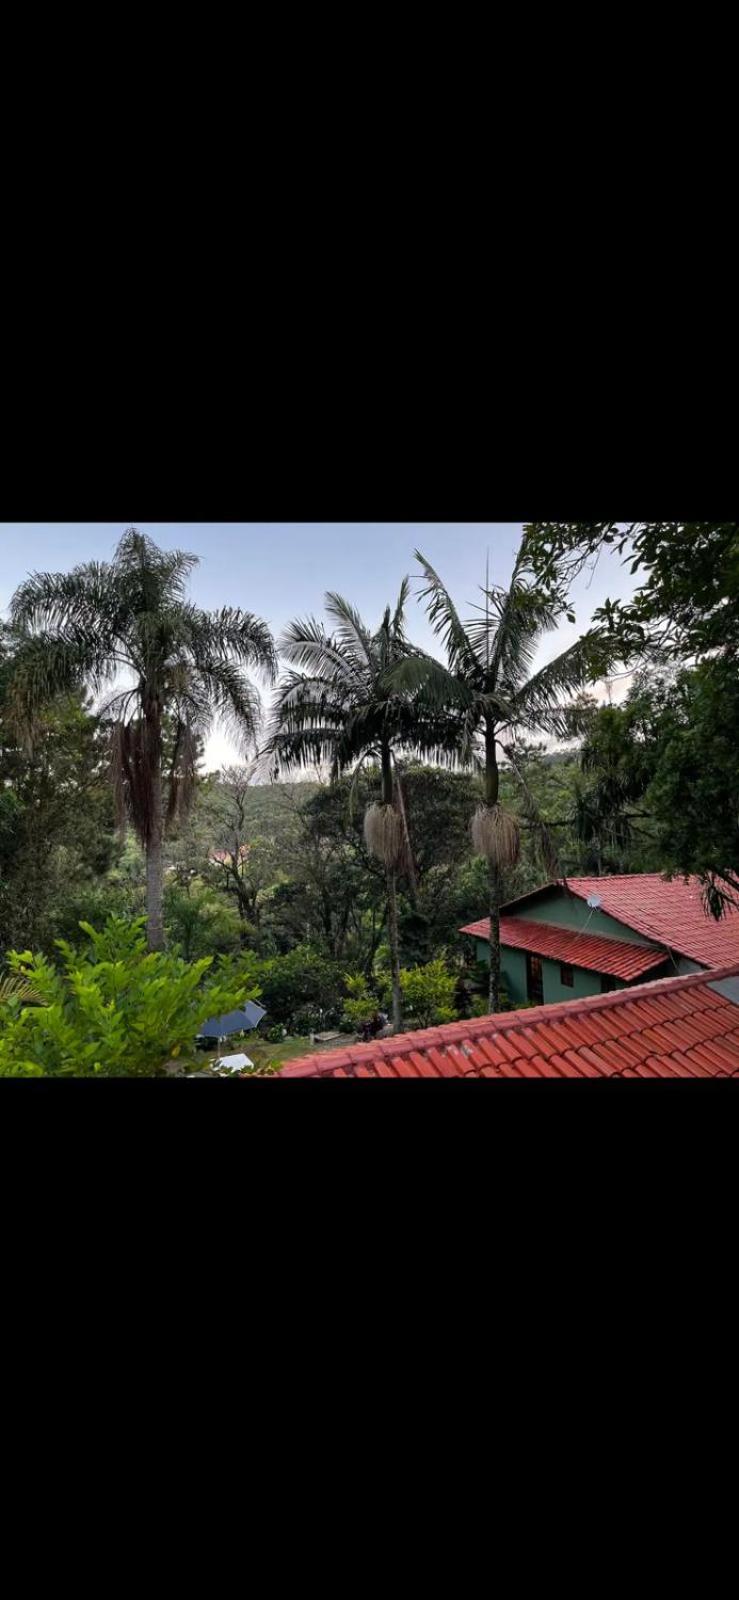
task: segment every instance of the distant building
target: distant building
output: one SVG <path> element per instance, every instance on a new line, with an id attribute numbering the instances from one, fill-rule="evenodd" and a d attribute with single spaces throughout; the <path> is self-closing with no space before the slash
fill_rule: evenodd
<path id="1" fill-rule="evenodd" d="M 231 866 L 236 864 L 243 865 L 248 858 L 250 851 L 250 847 L 247 843 L 239 847 L 238 852 L 234 850 L 211 850 L 209 854 L 209 860 L 215 864 Z"/>
<path id="2" fill-rule="evenodd" d="M 739 961 L 739 911 L 731 910 L 718 922 L 704 911 L 698 879 L 666 881 L 660 874 L 636 874 L 610 877 L 574 878 L 547 884 L 505 905 L 501 911 L 501 979 L 513 1007 L 527 1001 L 537 1006 L 578 999 L 670 975 L 683 975 Z M 484 918 L 459 930 L 475 939 L 478 960 L 489 963 L 489 919 Z"/>

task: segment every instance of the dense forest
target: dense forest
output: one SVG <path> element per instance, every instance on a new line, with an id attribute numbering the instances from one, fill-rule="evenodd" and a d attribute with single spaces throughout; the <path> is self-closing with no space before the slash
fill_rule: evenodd
<path id="1" fill-rule="evenodd" d="M 510 585 L 496 588 L 485 576 L 473 621 L 462 619 L 441 579 L 419 553 L 420 593 L 415 601 L 406 583 L 377 627 L 340 597 L 325 596 L 327 622 L 297 621 L 275 645 L 260 619 L 239 612 L 199 613 L 185 593 L 192 559 L 164 553 L 132 530 L 111 565 L 28 581 L 0 635 L 0 948 L 6 953 L 0 991 L 0 1075 L 57 1073 L 150 1074 L 181 1057 L 192 1064 L 192 1043 L 201 1017 L 256 996 L 266 1011 L 261 1062 L 277 1061 L 290 1041 L 323 1029 L 358 1030 L 380 1008 L 398 1029 L 507 1006 L 494 944 L 500 905 L 554 874 L 699 873 L 713 915 L 736 896 L 739 853 L 739 524 L 537 524 L 528 526 Z M 607 603 L 575 645 L 537 672 L 534 650 L 569 609 L 573 577 L 608 545 L 619 547 L 643 577 L 633 603 Z M 214 717 L 240 733 L 243 764 L 205 774 L 203 742 Z M 491 914 L 491 971 L 476 968 L 459 927 Z M 415 649 L 410 640 L 414 604 L 424 605 L 440 639 L 438 659 Z M 628 671 L 628 693 L 617 702 L 601 688 Z"/>

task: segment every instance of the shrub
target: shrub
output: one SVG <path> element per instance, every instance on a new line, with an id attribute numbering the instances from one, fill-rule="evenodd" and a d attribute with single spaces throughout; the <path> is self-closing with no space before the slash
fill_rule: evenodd
<path id="1" fill-rule="evenodd" d="M 261 1003 L 265 1008 L 272 1023 L 282 1023 L 293 1029 L 300 1014 L 304 1021 L 309 1011 L 314 1018 L 316 1027 L 329 1022 L 340 1011 L 343 989 L 341 969 L 307 946 L 299 946 L 285 955 L 263 960 L 252 960 L 251 971 L 258 981 L 261 991 Z"/>
<path id="2" fill-rule="evenodd" d="M 309 1005 L 296 1007 L 291 1016 L 291 1030 L 294 1035 L 300 1037 L 306 1036 L 323 1028 L 326 1022 L 326 1014 Z"/>
<path id="3" fill-rule="evenodd" d="M 442 958 L 424 965 L 409 969 L 401 969 L 400 976 L 401 993 L 408 1013 L 420 1028 L 454 1020 L 456 1015 L 453 1004 L 457 981 L 455 976 L 449 974 Z"/>
<path id="4" fill-rule="evenodd" d="M 210 973 L 212 957 L 189 963 L 167 952 L 147 952 L 143 918 L 130 922 L 111 916 L 100 933 L 86 923 L 80 924 L 88 943 L 79 951 L 63 940 L 56 941 L 61 954 L 58 966 L 31 951 L 9 953 L 8 963 L 12 971 L 25 979 L 39 997 L 40 1005 L 27 1005 L 17 995 L 0 1004 L 0 1076 L 155 1076 L 167 1061 L 192 1043 L 204 1018 L 231 1010 L 258 996 L 258 987 L 232 986 Z"/>
<path id="5" fill-rule="evenodd" d="M 262 1036 L 266 1042 L 273 1043 L 281 1043 L 287 1033 L 283 1025 L 275 1025 L 266 1029 Z"/>
<path id="6" fill-rule="evenodd" d="M 344 984 L 348 997 L 344 1003 L 341 1025 L 343 1031 L 351 1031 L 360 1032 L 364 1025 L 374 1017 L 379 1007 L 378 996 L 370 990 L 366 977 L 362 974 L 345 974 Z"/>

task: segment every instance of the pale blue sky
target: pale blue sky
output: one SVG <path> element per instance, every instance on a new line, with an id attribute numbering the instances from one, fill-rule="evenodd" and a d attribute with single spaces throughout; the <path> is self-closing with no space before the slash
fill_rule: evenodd
<path id="1" fill-rule="evenodd" d="M 521 523 L 261 523 L 153 523 L 131 519 L 132 523 L 167 548 L 182 547 L 201 558 L 190 585 L 193 601 L 205 608 L 235 605 L 262 615 L 277 635 L 291 617 L 322 613 L 322 596 L 329 587 L 348 596 L 372 627 L 379 622 L 385 605 L 394 601 L 403 574 L 417 574 L 413 552 L 418 546 L 440 573 L 464 615 L 470 602 L 479 601 L 478 586 L 484 581 L 486 554 L 489 548 L 491 581 L 506 582 L 521 532 Z M 109 559 L 126 523 L 0 523 L 0 608 L 4 616 L 13 589 L 33 570 L 63 571 L 87 559 Z M 580 578 L 574 591 L 577 626 L 565 625 L 546 639 L 538 659 L 543 663 L 571 643 L 607 595 L 630 595 L 635 583 L 611 551 L 602 558 L 592 579 Z M 409 635 L 427 649 L 439 650 L 421 606 L 410 603 Z M 207 763 L 213 767 L 234 754 L 217 732 L 208 744 Z"/>

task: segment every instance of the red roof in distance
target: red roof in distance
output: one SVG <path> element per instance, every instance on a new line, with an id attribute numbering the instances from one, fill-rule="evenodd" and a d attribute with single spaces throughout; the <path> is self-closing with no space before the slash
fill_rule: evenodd
<path id="1" fill-rule="evenodd" d="M 664 951 L 605 936 L 580 933 L 551 924 L 515 917 L 500 917 L 500 937 L 502 945 L 529 951 L 569 965 L 619 977 L 628 981 L 664 964 L 667 957 Z M 487 940 L 489 936 L 489 918 L 464 926 L 460 932 Z"/>
<path id="2" fill-rule="evenodd" d="M 463 1021 L 330 1052 L 313 1054 L 288 1063 L 277 1076 L 284 1078 L 510 1078 L 555 1079 L 739 1077 L 739 1004 L 712 986 L 720 980 L 739 977 L 739 962 L 725 968 L 657 981 L 603 995 Z"/>

